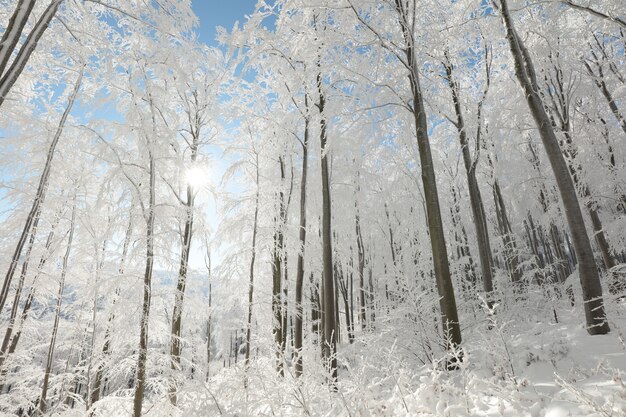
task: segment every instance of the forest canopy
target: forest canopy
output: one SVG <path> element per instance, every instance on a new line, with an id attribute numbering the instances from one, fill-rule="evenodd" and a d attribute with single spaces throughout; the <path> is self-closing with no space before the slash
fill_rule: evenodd
<path id="1" fill-rule="evenodd" d="M 217 45 L 203 44 L 191 0 L 0 0 L 0 277 L 0 415 L 139 416 L 243 415 L 376 416 L 433 415 L 616 416 L 626 412 L 626 189 L 626 7 L 621 0 L 258 0 L 253 12 L 231 27 L 217 29 Z"/>

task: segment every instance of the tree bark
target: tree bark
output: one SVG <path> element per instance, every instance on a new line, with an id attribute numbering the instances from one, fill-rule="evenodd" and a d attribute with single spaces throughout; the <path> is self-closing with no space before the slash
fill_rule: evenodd
<path id="1" fill-rule="evenodd" d="M 191 247 L 193 234 L 195 191 L 192 185 L 188 183 L 186 187 L 186 200 L 183 204 L 185 215 L 185 223 L 183 235 L 176 292 L 171 324 L 170 357 L 170 366 L 172 373 L 169 389 L 169 399 L 172 405 L 176 406 L 177 402 L 177 385 L 175 375 L 176 371 L 180 371 L 182 346 L 181 340 L 182 334 L 182 315 Z M 191 164 L 195 163 L 198 151 L 200 130 L 199 126 L 191 127 L 193 139 L 191 147 Z"/>
<path id="2" fill-rule="evenodd" d="M 253 223 L 252 246 L 252 250 L 249 271 L 248 305 L 248 309 L 246 333 L 246 341 L 245 364 L 246 370 L 249 366 L 251 345 L 251 331 L 252 323 L 253 303 L 254 281 L 254 265 L 256 257 L 256 245 L 258 229 L 258 222 L 260 190 L 259 179 L 260 181 L 258 154 L 256 160 L 256 173 L 255 182 L 256 186 L 254 219 Z M 247 387 L 247 377 L 243 384 Z"/>
<path id="3" fill-rule="evenodd" d="M 306 229 L 307 225 L 306 212 L 307 181 L 308 167 L 309 126 L 309 117 L 307 113 L 304 122 L 304 136 L 302 144 L 303 153 L 302 158 L 302 168 L 300 190 L 300 210 L 299 233 L 299 239 L 300 249 L 298 253 L 296 278 L 295 301 L 295 320 L 294 347 L 296 354 L 295 373 L 296 377 L 301 377 L 303 370 L 302 350 L 303 336 L 303 316 L 302 299 L 304 276 L 304 261 L 306 242 Z M 305 94 L 305 104 L 308 112 L 308 96 Z"/>
<path id="4" fill-rule="evenodd" d="M 317 105 L 320 116 L 320 137 L 321 161 L 322 201 L 322 231 L 323 281 L 322 285 L 323 295 L 323 316 L 324 326 L 322 346 L 323 358 L 330 374 L 331 383 L 333 387 L 337 380 L 336 338 L 337 334 L 335 315 L 335 293 L 333 273 L 332 231 L 331 222 L 331 203 L 329 169 L 329 152 L 327 140 L 327 129 L 325 111 L 326 98 L 322 88 L 322 79 L 321 72 L 318 72 L 317 77 L 318 100 Z"/>
<path id="5" fill-rule="evenodd" d="M 405 43 L 406 64 L 409 71 L 409 78 L 413 103 L 413 112 L 421 169 L 421 174 L 425 197 L 427 216 L 435 274 L 442 318 L 443 333 L 446 345 L 450 352 L 456 352 L 462 341 L 459 321 L 454 292 L 449 267 L 435 175 L 428 133 L 428 127 L 419 78 L 419 73 L 416 60 L 415 41 L 405 6 L 403 0 L 395 0 L 398 17 Z M 458 355 L 455 355 L 448 365 L 453 368 Z"/>
<path id="6" fill-rule="evenodd" d="M 46 364 L 42 389 L 39 399 L 38 415 L 44 416 L 47 408 L 47 395 L 48 387 L 57 335 L 62 303 L 69 258 L 71 251 L 75 227 L 76 211 L 76 197 L 74 197 L 70 227 L 66 251 L 63 258 L 62 264 L 62 268 L 57 296 L 57 302 L 55 311 L 55 315 L 50 343 L 49 345 Z"/>
<path id="7" fill-rule="evenodd" d="M 1 77 L 0 82 L 0 108 L 11 89 L 21 74 L 26 64 L 30 58 L 43 34 L 56 14 L 60 5 L 63 0 L 53 0 L 42 14 L 29 34 L 17 55 L 12 64 Z"/>
<path id="8" fill-rule="evenodd" d="M 494 302 L 493 297 L 493 266 L 492 255 L 486 218 L 484 207 L 476 175 L 476 168 L 477 160 L 472 160 L 470 153 L 466 127 L 462 112 L 460 97 L 460 88 L 453 76 L 453 66 L 446 51 L 445 53 L 446 61 L 444 65 L 446 72 L 446 78 L 451 91 L 456 118 L 455 126 L 458 132 L 466 174 L 470 199 L 470 204 L 474 220 L 482 275 L 483 277 L 483 286 L 489 311 L 493 311 Z"/>
<path id="9" fill-rule="evenodd" d="M 143 294 L 142 309 L 140 325 L 140 337 L 137 363 L 135 387 L 133 403 L 133 413 L 134 417 L 141 417 L 144 393 L 146 382 L 146 367 L 148 344 L 149 319 L 151 303 L 151 289 L 154 259 L 154 230 L 156 198 L 156 167 L 155 160 L 149 139 L 148 141 L 149 175 L 149 200 L 147 209 L 147 213 L 143 213 L 146 224 L 146 261 L 143 284 Z"/>
<path id="10" fill-rule="evenodd" d="M 363 241 L 360 224 L 360 218 L 355 196 L 355 220 L 356 228 L 355 226 L 357 245 L 358 267 L 357 271 L 359 280 L 359 300 L 360 304 L 359 313 L 359 317 L 362 331 L 365 331 L 367 326 L 366 307 L 366 298 L 367 298 L 364 278 L 365 262 L 365 257 Z"/>
<path id="11" fill-rule="evenodd" d="M 20 237 L 17 244 L 0 292 L 0 312 L 3 309 L 7 298 L 11 283 L 25 243 L 37 214 L 45 198 L 48 183 L 54 155 L 56 148 L 62 133 L 68 116 L 73 106 L 81 85 L 84 71 L 84 66 L 82 66 L 67 105 L 61 118 L 49 147 L 44 168 L 41 175 L 35 197 Z"/>
<path id="12" fill-rule="evenodd" d="M 0 41 L 0 77 L 2 76 L 10 59 L 12 54 L 15 49 L 34 6 L 36 0 L 19 0 L 14 12 L 11 17 Z"/>
<path id="13" fill-rule="evenodd" d="M 500 0 L 501 10 L 506 30 L 506 35 L 515 64 L 516 75 L 524 91 L 529 108 L 537 126 L 556 179 L 563 204 L 572 239 L 579 262 L 579 275 L 582 288 L 587 329 L 590 334 L 605 334 L 610 331 L 605 312 L 600 281 L 593 254 L 575 188 L 550 120 L 546 112 L 537 87 L 535 72 L 531 58 L 514 28 L 506 0 Z"/>
<path id="14" fill-rule="evenodd" d="M 111 340 L 112 324 L 115 317 L 114 313 L 110 313 L 108 319 L 104 337 L 104 343 L 102 349 L 102 361 L 97 367 L 93 386 L 90 395 L 90 405 L 92 405 L 99 401 L 102 389 L 102 380 L 106 361 L 110 354 L 111 348 Z M 127 255 L 132 235 L 133 223 L 132 210 L 129 215 L 129 220 L 123 243 L 122 251 L 119 268 L 118 269 L 118 276 L 122 277 L 124 274 Z M 115 289 L 113 301 L 111 303 L 112 309 L 115 305 L 120 293 L 119 287 Z"/>

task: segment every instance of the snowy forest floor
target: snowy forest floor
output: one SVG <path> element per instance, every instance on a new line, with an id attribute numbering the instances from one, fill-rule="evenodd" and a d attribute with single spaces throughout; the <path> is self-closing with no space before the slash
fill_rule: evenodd
<path id="1" fill-rule="evenodd" d="M 338 346 L 339 380 L 336 392 L 332 392 L 324 382 L 326 377 L 316 351 L 304 351 L 305 374 L 298 382 L 289 363 L 283 379 L 276 374 L 275 361 L 270 354 L 253 358 L 247 373 L 248 385 L 244 387 L 246 376 L 242 359 L 237 366 L 216 370 L 207 383 L 191 380 L 181 387 L 179 409 L 170 407 L 165 393 L 153 393 L 159 400 L 144 408 L 146 416 L 364 416 L 446 416 L 617 417 L 626 415 L 626 301 L 607 297 L 611 331 L 608 335 L 590 336 L 583 327 L 581 305 L 571 307 L 566 299 L 550 302 L 538 288 L 536 293 L 529 293 L 509 310 L 503 308 L 490 320 L 484 311 L 464 305 L 464 360 L 459 370 L 447 372 L 436 341 L 424 339 L 423 323 L 416 322 L 416 317 L 398 310 L 377 318 L 376 331 L 358 333 L 354 344 L 343 343 Z M 105 397 L 102 415 L 124 415 L 131 410 L 131 399 Z"/>

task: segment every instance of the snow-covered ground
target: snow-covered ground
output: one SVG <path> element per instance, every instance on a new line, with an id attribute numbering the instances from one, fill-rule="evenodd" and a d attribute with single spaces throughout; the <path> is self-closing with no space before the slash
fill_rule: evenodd
<path id="1" fill-rule="evenodd" d="M 612 330 L 608 335 L 589 336 L 582 324 L 580 306 L 571 307 L 567 301 L 547 302 L 540 295 L 530 294 L 515 309 L 499 311 L 490 321 L 484 312 L 477 310 L 475 320 L 466 310 L 464 332 L 464 360 L 459 370 L 447 371 L 442 359 L 423 365 L 419 362 L 426 343 L 394 312 L 378 319 L 376 332 L 357 334 L 356 343 L 339 345 L 339 381 L 335 393 L 324 383 L 326 376 L 319 362 L 319 352 L 305 351 L 305 374 L 299 381 L 294 377 L 292 368 L 287 365 L 285 378 L 278 377 L 272 356 L 254 357 L 246 374 L 242 359 L 236 366 L 220 369 L 222 364 L 216 364 L 214 374 L 209 381 L 190 381 L 180 390 L 180 409 L 172 409 L 165 398 L 147 407 L 146 416 L 363 416 L 400 416 L 613 417 L 626 416 L 626 301 L 611 300 L 607 303 Z M 103 399 L 107 415 L 123 415 L 131 411 L 131 399 L 107 398 Z"/>

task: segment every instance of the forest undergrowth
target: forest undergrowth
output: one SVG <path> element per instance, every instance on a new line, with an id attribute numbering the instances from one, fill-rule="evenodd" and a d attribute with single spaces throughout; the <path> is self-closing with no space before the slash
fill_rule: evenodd
<path id="1" fill-rule="evenodd" d="M 233 367 L 221 369 L 207 381 L 189 380 L 180 390 L 179 408 L 172 408 L 166 399 L 148 406 L 145 416 L 351 416 L 441 416 L 618 417 L 626 413 L 626 300 L 619 297 L 606 298 L 612 332 L 591 339 L 577 318 L 580 305 L 571 306 L 568 297 L 560 297 L 540 286 L 531 286 L 521 294 L 500 294 L 501 300 L 490 313 L 479 298 L 473 303 L 465 303 L 459 307 L 464 324 L 465 340 L 462 349 L 463 360 L 457 370 L 446 370 L 447 357 L 434 320 L 427 325 L 416 318 L 422 316 L 408 308 L 391 310 L 377 318 L 375 331 L 358 333 L 354 344 L 342 343 L 338 350 L 339 380 L 334 391 L 327 383 L 328 374 L 320 364 L 320 352 L 310 349 L 303 352 L 307 371 L 300 379 L 294 376 L 291 357 L 285 360 L 285 377 L 278 376 L 274 359 L 266 357 L 256 358 L 247 369 L 242 361 Z M 108 397 L 102 401 L 100 415 L 125 415 L 131 410 L 130 398 Z M 504 308 L 507 297 L 517 298 L 512 308 Z M 65 415 L 84 415 L 79 411 Z"/>

